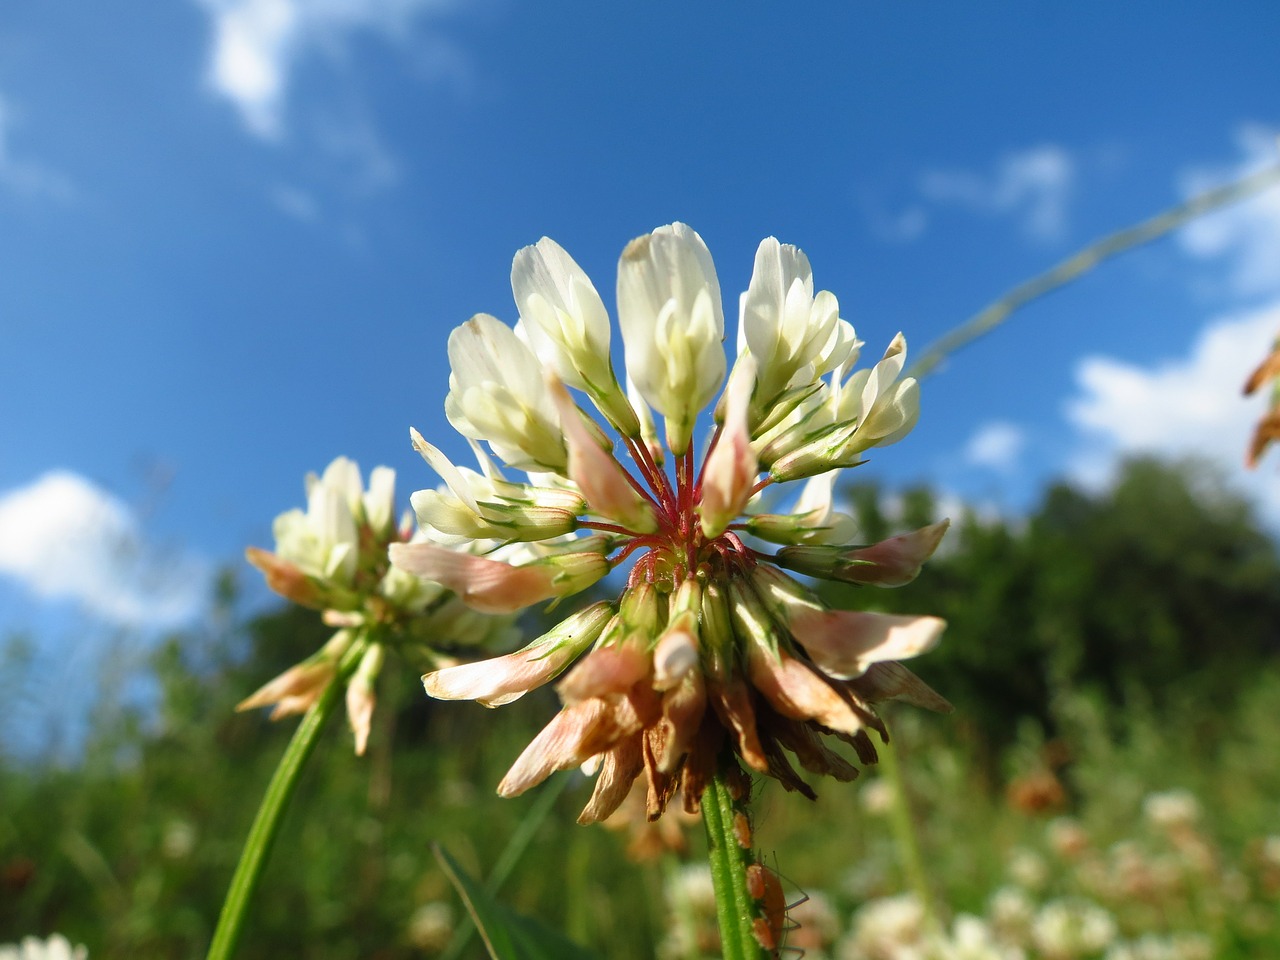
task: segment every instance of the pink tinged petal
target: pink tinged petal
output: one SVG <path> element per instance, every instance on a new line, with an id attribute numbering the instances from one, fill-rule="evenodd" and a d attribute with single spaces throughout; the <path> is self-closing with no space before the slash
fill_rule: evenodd
<path id="1" fill-rule="evenodd" d="M 591 511 L 616 521 L 638 533 L 650 533 L 657 529 L 657 521 L 651 505 L 628 480 L 624 470 L 614 457 L 601 448 L 582 419 L 582 414 L 560 381 L 548 377 L 548 386 L 559 413 L 568 449 L 568 475 L 580 489 Z"/>
<path id="2" fill-rule="evenodd" d="M 346 704 L 349 722 L 354 736 L 356 756 L 361 756 L 365 754 L 371 730 L 371 724 L 376 702 L 376 697 L 372 688 L 361 688 L 354 685 L 348 687 L 346 695 Z"/>
<path id="3" fill-rule="evenodd" d="M 946 624 L 938 617 L 893 615 L 854 611 L 799 609 L 790 617 L 789 626 L 794 637 L 805 649 L 825 674 L 838 679 L 850 679 L 863 675 L 872 664 L 909 658 L 924 653 L 937 644 Z"/>
<path id="4" fill-rule="evenodd" d="M 755 382 L 756 360 L 749 354 L 738 360 L 728 388 L 725 422 L 718 442 L 707 458 L 699 506 L 700 522 L 705 536 L 713 539 L 723 533 L 730 523 L 743 512 L 751 496 L 758 472 L 758 462 L 752 446 L 747 414 Z"/>
<path id="5" fill-rule="evenodd" d="M 950 519 L 880 542 L 872 546 L 851 551 L 843 555 L 854 564 L 843 578 L 856 583 L 889 587 L 905 585 L 915 579 L 924 564 L 936 551 L 949 527 Z"/>
<path id="6" fill-rule="evenodd" d="M 497 788 L 497 792 L 504 797 L 514 797 L 539 784 L 554 772 L 569 769 L 581 765 L 601 750 L 593 749 L 599 728 L 609 725 L 614 707 L 598 699 L 591 699 L 565 708 L 538 734 L 517 759 Z"/>
<path id="7" fill-rule="evenodd" d="M 560 595 L 556 582 L 557 572 L 549 566 L 533 564 L 517 567 L 508 564 L 458 552 L 426 543 L 390 544 L 389 553 L 391 564 L 410 574 L 438 583 L 455 592 L 466 605 L 482 613 L 499 614 L 515 612 L 532 604 Z"/>
<path id="8" fill-rule="evenodd" d="M 269 588 L 281 596 L 303 606 L 318 608 L 325 605 L 326 597 L 320 586 L 293 563 L 283 559 L 268 551 L 250 546 L 245 552 L 246 560 L 262 572 Z"/>
<path id="9" fill-rule="evenodd" d="M 601 601 L 574 614 L 521 650 L 507 655 L 473 663 L 447 667 L 422 677 L 427 695 L 444 700 L 473 699 L 488 707 L 494 707 L 511 702 L 555 677 L 599 636 L 614 614 L 609 602 Z"/>
<path id="10" fill-rule="evenodd" d="M 269 682 L 237 705 L 236 710 L 242 711 L 275 704 L 271 719 L 303 712 L 315 702 L 336 673 L 336 662 L 326 659 L 296 664 Z"/>
<path id="11" fill-rule="evenodd" d="M 373 644 L 364 654 L 356 671 L 347 687 L 346 696 L 346 705 L 349 721 L 354 734 L 356 755 L 363 756 L 367 746 L 376 700 L 376 681 L 384 660 L 385 652 L 382 644 Z"/>
<path id="12" fill-rule="evenodd" d="M 593 651 L 574 667 L 557 687 L 557 692 L 565 704 L 571 704 L 591 698 L 624 693 L 649 673 L 650 657 L 634 641 L 617 645 L 601 647 Z"/>
<path id="13" fill-rule="evenodd" d="M 774 654 L 755 642 L 748 644 L 748 670 L 751 682 L 777 712 L 793 720 L 812 720 L 834 731 L 851 735 L 856 734 L 863 726 L 863 720 L 827 680 L 806 663 L 785 653 Z"/>
<path id="14" fill-rule="evenodd" d="M 636 778 L 643 770 L 642 735 L 637 733 L 623 739 L 605 755 L 591 799 L 578 818 L 580 824 L 600 822 L 614 813 L 627 796 Z"/>

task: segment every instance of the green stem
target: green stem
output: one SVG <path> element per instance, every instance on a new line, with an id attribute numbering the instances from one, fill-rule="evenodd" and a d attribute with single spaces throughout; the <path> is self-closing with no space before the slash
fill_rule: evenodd
<path id="1" fill-rule="evenodd" d="M 893 804 L 891 812 L 891 825 L 902 868 L 909 885 L 920 902 L 925 918 L 926 928 L 934 930 L 938 929 L 938 921 L 933 902 L 932 892 L 929 886 L 905 779 L 899 759 L 896 745 L 890 741 L 878 747 L 880 766 L 893 791 Z"/>
<path id="2" fill-rule="evenodd" d="M 748 815 L 749 804 L 745 796 L 735 801 L 730 787 L 723 774 L 723 764 L 704 792 L 701 805 L 708 843 L 708 855 L 715 894 L 723 960 L 759 960 L 765 956 L 753 933 L 753 920 L 759 916 L 760 906 L 750 895 L 747 888 L 747 868 L 753 861 L 751 851 L 740 846 L 734 830 L 735 815 Z"/>
<path id="3" fill-rule="evenodd" d="M 228 960 L 233 955 L 242 931 L 248 907 L 253 898 L 274 841 L 305 764 L 318 740 L 318 736 L 345 689 L 345 675 L 340 669 L 300 722 L 267 787 L 229 887 L 206 960 Z"/>
<path id="4" fill-rule="evenodd" d="M 948 356 L 998 327 L 1014 312 L 1028 303 L 1076 279 L 1112 257 L 1159 238 L 1197 217 L 1265 191 L 1280 182 L 1280 166 L 1272 166 L 1248 177 L 1204 193 L 1149 219 L 1101 238 L 1041 274 L 1018 285 L 930 345 L 908 371 L 906 375 L 921 378 L 930 374 Z"/>

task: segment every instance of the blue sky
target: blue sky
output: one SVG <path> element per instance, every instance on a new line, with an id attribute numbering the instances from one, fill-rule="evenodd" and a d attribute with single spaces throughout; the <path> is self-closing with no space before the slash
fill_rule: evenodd
<path id="1" fill-rule="evenodd" d="M 1161 210 L 1193 191 L 1275 158 L 1278 14 L 1271 3 L 851 3 L 800 10 L 767 3 L 602 5 L 506 0 L 147 0 L 95 6 L 64 0 L 8 0 L 0 16 L 0 637 L 25 628 L 73 646 L 94 630 L 151 629 L 199 618 L 210 570 L 238 559 L 246 543 L 269 546 L 271 517 L 302 500 L 302 476 L 340 454 L 398 469 L 402 494 L 437 481 L 407 443 L 410 424 L 459 457 L 464 449 L 443 418 L 447 331 L 481 310 L 514 323 L 508 276 L 514 251 L 548 234 L 572 252 L 611 303 L 617 256 L 629 238 L 677 218 L 694 225 L 713 251 L 731 317 L 762 236 L 799 244 L 874 354 L 901 328 L 919 349 L 999 293 L 1099 235 Z M 925 383 L 921 426 L 860 470 L 894 485 L 917 481 L 1010 511 L 1027 504 L 1046 477 L 1068 474 L 1098 482 L 1123 451 L 1200 452 L 1218 459 L 1280 519 L 1274 465 L 1247 479 L 1238 468 L 1255 408 L 1238 401 L 1238 386 L 1280 324 L 1280 200 L 1274 192 L 1122 260 L 1036 305 Z"/>

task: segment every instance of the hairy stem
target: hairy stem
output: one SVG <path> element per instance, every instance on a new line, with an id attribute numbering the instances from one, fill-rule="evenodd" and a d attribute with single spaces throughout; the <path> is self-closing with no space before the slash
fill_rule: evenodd
<path id="1" fill-rule="evenodd" d="M 747 890 L 747 867 L 754 862 L 751 851 L 742 847 L 734 830 L 735 817 L 748 815 L 749 802 L 745 794 L 735 799 L 733 788 L 724 775 L 725 764 L 736 761 L 723 759 L 720 769 L 707 787 L 702 798 L 702 813 L 708 841 L 708 854 L 715 894 L 723 960 L 761 960 L 765 955 L 753 932 L 753 922 L 759 915 L 759 906 Z"/>

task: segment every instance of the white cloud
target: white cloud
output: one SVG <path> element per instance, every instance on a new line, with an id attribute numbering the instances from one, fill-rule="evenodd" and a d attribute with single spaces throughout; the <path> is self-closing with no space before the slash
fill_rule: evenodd
<path id="1" fill-rule="evenodd" d="M 1215 318 L 1201 332 L 1185 354 L 1149 364 L 1129 363 L 1105 356 L 1086 357 L 1076 368 L 1078 391 L 1066 404 L 1067 419 L 1084 435 L 1085 443 L 1072 464 L 1074 476 L 1086 483 L 1101 483 L 1110 476 L 1118 456 L 1135 453 L 1206 457 L 1220 463 L 1239 487 L 1254 494 L 1273 523 L 1280 524 L 1280 480 L 1265 462 L 1257 472 L 1246 471 L 1243 465 L 1245 448 L 1262 409 L 1259 399 L 1245 400 L 1240 393 L 1243 381 L 1267 352 L 1280 327 L 1280 302 Z"/>
<path id="2" fill-rule="evenodd" d="M 40 598 L 72 600 L 99 618 L 117 624 L 154 627 L 174 625 L 190 620 L 204 605 L 209 579 L 206 564 L 189 555 L 162 550 L 145 541 L 137 518 L 126 504 L 79 475 L 66 471 L 51 471 L 26 486 L 0 494 L 0 575 L 7 575 Z"/>
<path id="3" fill-rule="evenodd" d="M 1004 155 L 989 176 L 955 169 L 927 171 L 920 179 L 919 188 L 922 195 L 935 202 L 953 204 L 987 215 L 1006 215 L 1018 218 L 1025 232 L 1036 240 L 1053 241 L 1062 237 L 1066 230 L 1067 207 L 1076 179 L 1076 162 L 1064 148 L 1052 143 Z"/>
<path id="4" fill-rule="evenodd" d="M 1016 425 L 1005 421 L 992 421 L 980 427 L 970 439 L 965 448 L 964 457 L 968 463 L 1006 473 L 1014 470 L 1020 457 L 1026 441 L 1025 431 Z"/>
<path id="5" fill-rule="evenodd" d="M 1211 262 L 1225 268 L 1224 293 L 1239 298 L 1280 294 L 1280 187 L 1273 188 L 1245 202 L 1224 209 L 1193 222 L 1179 234 L 1179 241 L 1185 252 L 1197 259 Z M 1226 165 L 1194 167 L 1184 172 L 1180 179 L 1184 195 L 1191 196 L 1273 165 L 1280 159 L 1275 131 L 1247 124 L 1237 134 L 1237 142 L 1244 156 L 1238 162 Z"/>
<path id="6" fill-rule="evenodd" d="M 71 199 L 73 192 L 70 182 L 60 174 L 28 159 L 20 159 L 12 155 L 9 142 L 11 131 L 17 116 L 10 102 L 0 95 L 0 185 L 24 197 L 46 197 L 63 202 Z"/>
<path id="7" fill-rule="evenodd" d="M 214 32 L 207 77 L 211 88 L 234 103 L 249 131 L 268 140 L 280 136 L 292 70 L 312 52 L 341 48 L 343 36 L 354 31 L 373 31 L 395 39 L 405 36 L 414 24 L 430 14 L 453 8 L 455 0 L 196 0 L 208 11 Z"/>

